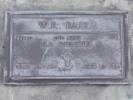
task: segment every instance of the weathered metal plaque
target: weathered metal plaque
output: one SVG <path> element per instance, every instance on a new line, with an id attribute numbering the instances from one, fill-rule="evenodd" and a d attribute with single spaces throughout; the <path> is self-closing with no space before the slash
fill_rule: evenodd
<path id="1" fill-rule="evenodd" d="M 125 19 L 126 15 L 122 12 L 8 12 L 7 15 L 6 25 L 7 29 L 6 30 L 9 37 L 9 53 L 8 57 L 9 57 L 8 63 L 6 71 L 5 80 L 8 83 L 17 83 L 22 84 L 20 83 L 37 84 L 64 84 L 62 83 L 79 84 L 81 83 L 86 84 L 104 84 L 127 83 L 127 71 L 128 67 L 127 48 L 127 35 L 126 30 Z"/>

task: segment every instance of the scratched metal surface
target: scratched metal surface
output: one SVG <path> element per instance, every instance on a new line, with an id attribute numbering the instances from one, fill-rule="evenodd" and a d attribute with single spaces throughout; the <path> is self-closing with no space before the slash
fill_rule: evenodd
<path id="1" fill-rule="evenodd" d="M 128 61 L 127 52 L 128 50 L 127 45 L 127 41 L 126 22 L 125 24 L 126 17 L 126 13 L 122 12 L 89 12 L 85 11 L 77 12 L 64 11 L 47 12 L 32 11 L 28 12 L 7 12 L 6 27 L 7 27 L 6 31 L 9 37 L 8 45 L 10 45 L 9 53 L 8 57 L 9 59 L 7 69 L 6 68 L 7 74 L 4 80 L 8 83 L 17 84 L 17 83 L 44 84 L 90 84 L 125 84 L 129 83 L 128 80 Z"/>

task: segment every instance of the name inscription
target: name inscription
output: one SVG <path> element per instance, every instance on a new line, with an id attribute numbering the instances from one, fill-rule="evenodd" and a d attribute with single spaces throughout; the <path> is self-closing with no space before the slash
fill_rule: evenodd
<path id="1" fill-rule="evenodd" d="M 45 20 L 43 21 L 39 21 L 38 23 L 41 29 L 42 28 L 52 29 L 56 29 L 60 30 L 58 29 L 63 28 L 67 30 L 73 29 L 76 30 L 74 29 L 78 30 L 91 29 L 97 28 L 97 22 L 96 24 L 95 20 L 81 21 L 68 21 L 61 23 L 60 23 L 56 21 L 49 21 Z"/>

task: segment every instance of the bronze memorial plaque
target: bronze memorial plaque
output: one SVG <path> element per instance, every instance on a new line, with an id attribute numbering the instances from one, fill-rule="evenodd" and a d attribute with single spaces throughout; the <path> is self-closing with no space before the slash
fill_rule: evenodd
<path id="1" fill-rule="evenodd" d="M 10 48 L 8 50 L 8 61 L 7 66 L 5 70 L 5 83 L 10 84 L 71 84 L 128 84 L 128 51 L 126 25 L 126 13 L 122 12 L 114 11 L 109 12 L 79 11 L 80 12 L 72 11 L 57 11 L 53 12 L 31 11 L 19 11 L 17 12 L 8 12 L 6 15 L 6 32 L 9 38 L 8 44 Z"/>

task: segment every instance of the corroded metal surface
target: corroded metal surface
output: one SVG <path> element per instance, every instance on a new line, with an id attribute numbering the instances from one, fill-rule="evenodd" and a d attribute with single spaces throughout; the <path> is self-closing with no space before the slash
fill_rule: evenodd
<path id="1" fill-rule="evenodd" d="M 127 35 L 125 27 L 126 27 L 125 22 L 125 13 L 119 12 L 59 12 L 11 12 L 7 14 L 7 28 L 6 30 L 9 37 L 9 44 L 10 48 L 8 52 L 9 52 L 9 56 L 8 65 L 6 70 L 7 74 L 5 76 L 5 81 L 8 83 L 15 83 L 46 84 L 57 84 L 68 83 L 78 84 L 82 83 L 89 84 L 104 84 L 127 83 L 127 71 L 128 67 L 127 48 Z"/>

